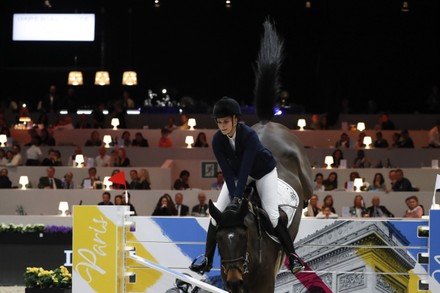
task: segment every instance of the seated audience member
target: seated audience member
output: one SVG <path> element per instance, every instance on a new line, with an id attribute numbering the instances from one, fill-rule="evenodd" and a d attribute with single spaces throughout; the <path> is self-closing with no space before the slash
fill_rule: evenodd
<path id="1" fill-rule="evenodd" d="M 349 175 L 349 179 L 344 183 L 344 187 L 346 191 L 354 191 L 352 190 L 348 190 L 349 186 L 348 182 L 349 183 L 350 182 L 354 183 L 354 180 L 357 178 L 361 178 L 360 173 L 356 171 L 351 171 Z M 357 191 L 359 191 L 358 189 Z M 354 189 L 354 186 L 353 187 Z"/>
<path id="2" fill-rule="evenodd" d="M 102 201 L 97 204 L 99 205 L 114 205 L 111 201 L 111 196 L 110 192 L 106 191 L 104 193 L 103 191 L 102 197 Z"/>
<path id="3" fill-rule="evenodd" d="M 370 168 L 372 165 L 372 163 L 370 159 L 366 157 L 365 152 L 363 149 L 359 149 L 357 152 L 357 154 L 354 160 L 353 167 L 354 168 Z"/>
<path id="4" fill-rule="evenodd" d="M 440 146 L 440 120 L 437 120 L 435 126 L 430 129 L 428 135 L 428 146 L 432 148 L 439 148 Z"/>
<path id="5" fill-rule="evenodd" d="M 109 167 L 111 164 L 111 156 L 106 153 L 107 151 L 104 145 L 101 145 L 98 149 L 99 155 L 95 157 L 95 158 L 94 162 L 96 167 Z"/>
<path id="6" fill-rule="evenodd" d="M 187 216 L 189 213 L 189 208 L 187 205 L 183 204 L 183 194 L 180 192 L 179 192 L 175 194 L 175 200 L 176 216 Z"/>
<path id="7" fill-rule="evenodd" d="M 423 216 L 424 212 L 422 207 L 419 203 L 418 197 L 413 195 L 414 196 L 409 196 L 405 201 L 408 208 L 403 216 L 405 218 L 420 218 Z"/>
<path id="8" fill-rule="evenodd" d="M 99 132 L 97 130 L 93 130 L 95 131 L 92 131 L 89 139 L 85 142 L 85 146 L 101 146 L 102 144 L 102 140 L 101 140 Z"/>
<path id="9" fill-rule="evenodd" d="M 113 182 L 111 186 L 110 185 L 111 189 L 126 189 L 126 186 L 127 188 L 129 184 L 126 180 L 126 184 L 125 185 Z M 119 169 L 114 169 L 111 174 L 111 178 L 112 177 L 117 174 L 121 172 L 120 171 Z"/>
<path id="10" fill-rule="evenodd" d="M 116 156 L 114 163 L 113 161 L 113 166 L 118 167 L 130 167 L 131 165 L 130 159 L 127 157 L 125 148 L 118 148 L 117 151 L 117 158 Z"/>
<path id="11" fill-rule="evenodd" d="M 54 146 L 56 145 L 56 141 L 53 135 L 53 128 L 44 128 L 40 130 L 41 146 Z"/>
<path id="12" fill-rule="evenodd" d="M 159 139 L 158 146 L 163 148 L 172 147 L 173 145 L 173 143 L 170 136 L 169 136 L 171 132 L 168 129 L 164 128 L 161 131 L 161 135 Z"/>
<path id="13" fill-rule="evenodd" d="M 188 189 L 190 188 L 189 183 L 190 172 L 186 170 L 182 170 L 180 173 L 179 178 L 174 181 L 173 188 L 176 190 L 183 190 Z"/>
<path id="14" fill-rule="evenodd" d="M 202 192 L 199 192 L 197 197 L 199 203 L 193 206 L 191 212 L 192 210 L 192 214 L 196 216 L 207 216 L 208 214 L 208 205 L 206 202 L 206 196 L 205 192 L 201 191 Z"/>
<path id="15" fill-rule="evenodd" d="M 120 146 L 127 147 L 131 146 L 132 141 L 131 139 L 131 135 L 129 131 L 124 131 L 121 136 Z"/>
<path id="16" fill-rule="evenodd" d="M 209 145 L 207 141 L 206 133 L 205 132 L 201 132 L 197 135 L 196 140 L 193 146 L 196 147 L 209 147 Z"/>
<path id="17" fill-rule="evenodd" d="M 321 209 L 322 211 L 324 207 L 329 207 L 331 212 L 335 214 L 336 214 L 336 212 L 334 206 L 334 201 L 332 195 L 329 194 L 324 197 L 323 203 L 321 207 Z"/>
<path id="18" fill-rule="evenodd" d="M 26 155 L 27 159 L 25 165 L 28 166 L 39 166 L 41 163 L 42 152 L 38 142 L 35 137 L 33 138 L 30 145 L 26 151 Z"/>
<path id="19" fill-rule="evenodd" d="M 40 177 L 38 185 L 39 190 L 40 189 L 63 189 L 63 185 L 61 180 L 57 178 L 55 178 L 55 168 L 51 166 L 49 166 L 46 171 L 48 176 L 44 176 Z"/>
<path id="20" fill-rule="evenodd" d="M 172 201 L 170 201 L 171 198 L 169 194 L 163 194 L 159 199 L 153 212 L 152 216 L 174 216 L 176 213 L 174 205 Z"/>
<path id="21" fill-rule="evenodd" d="M 356 149 L 362 149 L 366 147 L 367 146 L 363 143 L 364 137 L 365 139 L 366 133 L 362 131 L 360 133 L 359 131 L 358 139 L 357 139 L 355 144 L 354 147 Z"/>
<path id="22" fill-rule="evenodd" d="M 13 156 L 8 158 L 9 162 L 5 163 L 4 166 L 19 166 L 23 165 L 23 161 L 20 151 L 21 153 L 21 149 L 20 145 L 16 144 L 14 144 L 11 150 L 10 149 L 7 153 L 7 155 L 9 151 L 13 154 L 11 155 Z"/>
<path id="23" fill-rule="evenodd" d="M 336 142 L 335 147 L 336 148 L 350 148 L 351 142 L 350 144 L 350 139 L 347 133 L 346 134 L 345 132 L 341 134 L 340 139 Z"/>
<path id="24" fill-rule="evenodd" d="M 123 205 L 128 205 L 130 207 L 130 211 L 133 212 L 133 216 L 137 216 L 137 214 L 136 210 L 134 206 L 131 202 L 131 197 L 130 193 L 126 191 L 126 192 L 122 194 Z"/>
<path id="25" fill-rule="evenodd" d="M 314 194 L 312 194 L 310 198 L 306 209 L 308 209 L 304 212 L 304 216 L 309 217 L 316 217 L 317 215 L 321 210 L 321 209 L 318 204 L 318 195 Z"/>
<path id="26" fill-rule="evenodd" d="M 74 151 L 73 155 L 71 155 L 69 160 L 72 162 L 75 162 L 77 154 L 78 155 L 83 155 L 85 159 L 86 156 L 84 155 L 82 147 L 79 145 L 75 145 L 74 150 Z M 75 165 L 76 167 L 76 164 Z"/>
<path id="27" fill-rule="evenodd" d="M 388 142 L 387 140 L 383 138 L 383 136 L 382 132 L 378 131 L 377 133 L 376 131 L 376 139 L 375 139 L 373 144 L 374 148 L 388 148 L 389 146 Z"/>
<path id="28" fill-rule="evenodd" d="M 371 206 L 367 208 L 369 218 L 370 217 L 394 217 L 393 213 L 390 212 L 385 206 L 381 205 L 380 204 L 380 200 L 379 196 L 373 196 L 372 201 L 372 206 Z"/>
<path id="29" fill-rule="evenodd" d="M 379 117 L 380 125 L 380 129 L 383 130 L 394 130 L 396 129 L 394 123 L 390 120 L 390 116 L 389 113 L 385 112 L 382 112 Z"/>
<path id="30" fill-rule="evenodd" d="M 151 182 L 149 173 L 147 169 L 145 168 L 141 168 L 138 173 L 139 174 L 140 188 L 138 189 L 149 190 L 151 189 Z"/>
<path id="31" fill-rule="evenodd" d="M 183 130 L 187 130 L 191 128 L 190 127 L 188 124 L 189 119 L 188 118 L 185 114 L 183 114 L 180 116 L 182 124 L 179 127 L 179 129 Z"/>
<path id="32" fill-rule="evenodd" d="M 401 137 L 400 133 L 395 132 L 395 134 L 394 132 L 391 139 L 391 143 L 389 147 L 391 149 L 399 148 L 400 141 L 400 137 Z"/>
<path id="33" fill-rule="evenodd" d="M 135 135 L 135 138 L 133 140 L 131 145 L 133 146 L 142 147 L 149 147 L 149 144 L 147 139 L 143 137 L 142 133 L 141 132 L 137 132 Z"/>
<path id="34" fill-rule="evenodd" d="M 321 174 L 323 173 L 316 173 L 314 183 L 315 181 L 313 188 L 314 191 L 324 191 L 325 189 L 325 187 L 323 183 L 324 181 L 324 175 Z"/>
<path id="35" fill-rule="evenodd" d="M 9 161 L 6 156 L 6 152 L 2 147 L 0 150 L 0 165 L 5 165 L 8 161 L 9 163 Z"/>
<path id="36" fill-rule="evenodd" d="M 414 144 L 412 139 L 409 134 L 408 129 L 407 131 L 406 129 L 401 131 L 401 135 L 398 147 L 401 148 L 414 148 Z"/>
<path id="37" fill-rule="evenodd" d="M 216 181 L 211 184 L 211 190 L 221 190 L 223 186 L 224 182 L 224 177 L 222 171 L 218 171 L 216 175 Z"/>
<path id="38" fill-rule="evenodd" d="M 84 188 L 93 188 L 96 181 L 100 181 L 100 177 L 97 174 L 97 169 L 94 167 L 90 167 L 88 170 L 88 177 L 87 177 L 82 180 L 81 187 Z"/>
<path id="39" fill-rule="evenodd" d="M 123 195 L 116 195 L 114 199 L 114 205 L 121 205 L 125 204 L 122 202 L 124 202 L 122 196 Z"/>
<path id="40" fill-rule="evenodd" d="M 326 206 L 327 207 L 323 207 L 322 209 L 316 216 L 317 219 L 335 219 L 339 217 L 337 214 L 331 211 L 330 207 Z"/>
<path id="41" fill-rule="evenodd" d="M 51 148 L 51 149 L 48 150 L 48 154 L 47 157 L 42 160 L 41 165 L 44 166 L 59 166 L 60 163 L 57 159 L 57 157 L 56 150 Z"/>
<path id="42" fill-rule="evenodd" d="M 12 188 L 12 183 L 8 176 L 8 169 L 5 168 L 0 170 L 0 189 Z"/>
<path id="43" fill-rule="evenodd" d="M 334 150 L 332 155 L 333 159 L 334 162 L 331 165 L 332 168 L 339 168 L 340 164 L 341 164 L 341 160 L 344 160 L 344 158 L 342 150 L 338 149 L 337 149 L 335 150 Z"/>
<path id="44" fill-rule="evenodd" d="M 393 185 L 392 186 L 392 190 L 396 192 L 407 191 L 416 191 L 418 190 L 414 188 L 411 183 L 410 180 L 405 177 L 402 169 L 396 169 L 395 172 L 395 181 Z"/>
<path id="45" fill-rule="evenodd" d="M 375 173 L 372 184 L 370 184 L 367 190 L 369 191 L 376 192 L 386 192 L 387 190 L 384 177 L 382 174 L 383 173 L 377 172 L 379 173 Z"/>
<path id="46" fill-rule="evenodd" d="M 127 185 L 127 189 L 141 189 L 140 180 L 137 170 L 133 170 L 135 169 L 131 170 L 130 171 L 130 176 L 131 180 L 128 186 Z"/>
<path id="47" fill-rule="evenodd" d="M 74 189 L 75 187 L 73 180 L 73 173 L 69 171 L 65 174 L 62 182 L 63 188 L 64 189 Z"/>
<path id="48" fill-rule="evenodd" d="M 364 217 L 368 217 L 368 212 L 365 206 L 362 195 L 359 194 L 355 196 L 354 200 L 354 204 L 349 210 L 351 217 L 355 217 L 359 218 Z"/>
<path id="49" fill-rule="evenodd" d="M 325 191 L 329 191 L 334 190 L 338 188 L 338 180 L 337 182 L 338 176 L 336 172 L 330 172 L 327 178 L 323 182 L 324 188 L 325 186 Z"/>

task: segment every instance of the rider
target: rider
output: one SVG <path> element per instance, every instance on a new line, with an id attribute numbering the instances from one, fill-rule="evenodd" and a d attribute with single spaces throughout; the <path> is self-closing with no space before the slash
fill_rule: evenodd
<path id="1" fill-rule="evenodd" d="M 295 252 L 292 240 L 286 226 L 282 222 L 279 214 L 277 189 L 278 185 L 278 177 L 275 160 L 270 151 L 262 145 L 256 133 L 251 127 L 239 122 L 241 111 L 239 104 L 233 98 L 223 97 L 214 105 L 213 116 L 220 130 L 213 137 L 212 146 L 215 156 L 224 175 L 225 181 L 215 205 L 222 213 L 233 198 L 242 198 L 249 177 L 256 181 L 256 185 L 260 195 L 262 206 L 267 213 L 281 243 L 288 256 L 289 268 L 293 274 L 302 270 L 304 265 Z M 202 274 L 211 270 L 216 246 L 215 231 L 216 221 L 211 218 L 207 234 L 205 254 L 201 262 L 197 264 L 198 256 L 189 267 L 192 271 Z"/>

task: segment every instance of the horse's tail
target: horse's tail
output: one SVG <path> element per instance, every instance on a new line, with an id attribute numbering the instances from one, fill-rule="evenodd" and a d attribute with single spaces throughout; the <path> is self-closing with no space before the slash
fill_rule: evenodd
<path id="1" fill-rule="evenodd" d="M 264 22 L 264 31 L 261 42 L 255 69 L 255 81 L 254 96 L 257 116 L 260 121 L 269 121 L 273 118 L 274 112 L 274 108 L 280 89 L 279 73 L 283 57 L 283 48 L 284 42 L 277 33 L 272 22 L 269 19 Z"/>

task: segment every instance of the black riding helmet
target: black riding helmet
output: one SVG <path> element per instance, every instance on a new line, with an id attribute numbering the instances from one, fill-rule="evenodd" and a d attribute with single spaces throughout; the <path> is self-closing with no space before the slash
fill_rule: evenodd
<path id="1" fill-rule="evenodd" d="M 225 96 L 221 99 L 214 105 L 213 112 L 213 118 L 222 118 L 235 115 L 240 116 L 241 115 L 241 111 L 240 106 L 237 101 L 231 98 Z"/>

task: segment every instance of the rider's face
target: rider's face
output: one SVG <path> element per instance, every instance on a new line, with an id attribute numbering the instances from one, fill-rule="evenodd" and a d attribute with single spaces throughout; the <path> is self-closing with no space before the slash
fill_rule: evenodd
<path id="1" fill-rule="evenodd" d="M 223 133 L 221 134 L 227 135 L 231 137 L 235 134 L 237 122 L 237 117 L 235 116 L 227 116 L 229 117 L 217 118 L 216 120 L 219 130 Z"/>

